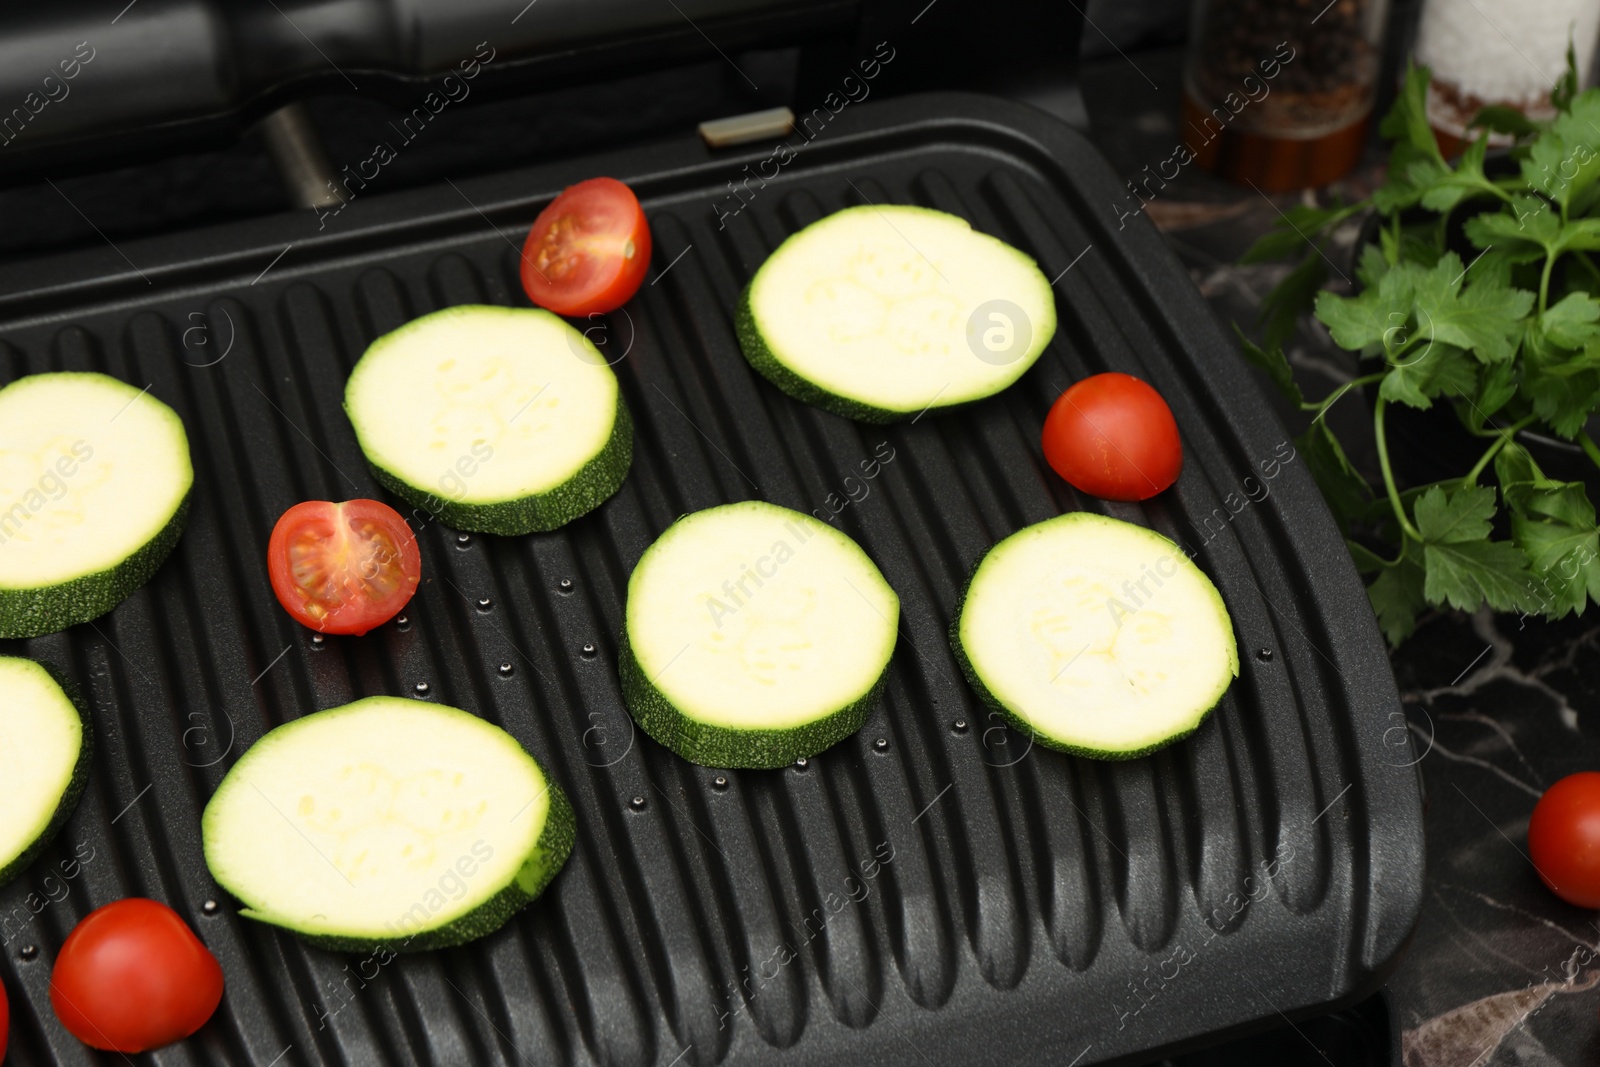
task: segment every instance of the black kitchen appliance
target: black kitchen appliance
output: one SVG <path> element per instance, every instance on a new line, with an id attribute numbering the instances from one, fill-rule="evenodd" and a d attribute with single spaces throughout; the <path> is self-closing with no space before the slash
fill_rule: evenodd
<path id="1" fill-rule="evenodd" d="M 1391 1060 L 1383 1001 L 1369 998 L 1402 949 L 1420 908 L 1422 832 L 1416 771 L 1392 676 L 1364 593 L 1308 471 L 1182 269 L 1145 219 L 1118 217 L 1123 188 L 1084 138 L 1044 112 L 991 96 L 925 92 L 829 107 L 825 89 L 887 41 L 907 89 L 925 86 L 952 54 L 980 57 L 1022 93 L 1067 92 L 1021 8 L 958 4 L 706 7 L 602 6 L 537 0 L 514 23 L 562 17 L 508 48 L 503 94 L 637 55 L 672 58 L 800 40 L 794 110 L 828 115 L 787 135 L 795 158 L 759 182 L 773 139 L 712 150 L 689 130 L 596 154 L 355 198 L 337 211 L 283 213 L 0 265 L 0 381 L 48 369 L 98 369 L 144 386 L 184 416 L 198 465 L 193 511 L 180 547 L 152 582 L 101 621 L 0 650 L 46 660 L 78 681 L 101 741 L 91 787 L 39 870 L 87 844 L 99 858 L 36 915 L 32 873 L 0 891 L 0 915 L 26 915 L 7 929 L 0 973 L 13 1002 L 12 1065 L 118 1062 L 86 1051 L 49 1014 L 47 981 L 55 947 L 89 909 L 125 895 L 155 896 L 180 911 L 223 962 L 230 986 L 221 1011 L 197 1037 L 146 1059 L 161 1064 L 1027 1064 L 1276 1062 L 1291 1049 L 1360 1064 Z M 344 378 L 368 341 L 414 316 L 458 302 L 522 304 L 516 252 L 533 216 L 566 184 L 598 173 L 628 181 L 648 211 L 657 247 L 647 285 L 601 331 L 638 427 L 634 468 L 617 498 L 560 532 L 514 539 L 462 535 L 419 516 L 426 582 L 401 623 L 319 644 L 279 610 L 259 564 L 275 517 L 298 500 L 381 497 L 339 406 Z M 369 981 L 350 981 L 352 961 L 240 918 L 204 868 L 198 814 L 232 760 L 273 724 L 368 694 L 413 694 L 470 709 L 509 729 L 552 770 L 578 809 L 579 847 L 548 894 L 499 933 L 467 947 L 398 959 Z M 895 458 L 835 521 L 873 555 L 902 598 L 902 631 L 886 697 L 862 732 L 800 768 L 727 774 L 727 787 L 634 732 L 619 696 L 614 658 L 626 575 L 645 547 L 681 512 L 754 497 L 811 512 L 885 443 Z M 1114 765 L 1066 758 L 999 727 L 960 678 L 944 635 L 964 575 L 991 542 L 1066 509 L 1090 509 L 1145 523 L 1190 546 L 1226 597 L 1241 645 L 1242 676 L 1196 736 L 1149 758 Z M 953 212 L 1032 254 L 1055 284 L 1061 329 L 1045 355 L 1015 388 L 974 408 L 886 428 L 858 425 L 792 401 L 749 370 L 733 336 L 738 291 L 783 236 L 834 209 L 861 202 L 921 204 Z M 214 5 L 136 0 L 114 22 L 218 75 L 212 96 L 152 85 L 147 110 L 38 134 L 17 175 L 99 165 L 118 131 L 191 146 L 341 76 L 421 90 L 485 39 L 489 4 Z M 1188 456 L 1178 485 L 1142 506 L 1079 497 L 1044 466 L 1037 444 L 1044 411 L 1068 381 L 1107 368 L 1145 376 L 1172 402 Z M 883 843 L 894 853 L 860 904 L 832 911 L 829 897 Z M 802 941 L 800 955 L 771 980 L 746 981 L 780 944 Z M 1196 1049 L 1268 1028 L 1224 1054 Z M 1021 42 L 1013 65 L 993 42 Z"/>

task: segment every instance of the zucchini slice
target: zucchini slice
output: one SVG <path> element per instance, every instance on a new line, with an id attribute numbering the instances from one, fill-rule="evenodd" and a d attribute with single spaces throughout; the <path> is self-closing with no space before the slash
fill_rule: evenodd
<path id="1" fill-rule="evenodd" d="M 840 210 L 790 236 L 761 266 L 745 291 L 735 320 L 745 357 L 761 374 L 795 398 L 855 420 L 886 423 L 982 399 L 1006 389 L 1033 365 L 1053 335 L 1057 318 L 1050 283 L 1027 254 L 973 228 L 960 217 L 915 206 L 867 205 Z"/>
<path id="2" fill-rule="evenodd" d="M 621 656 L 622 691 L 630 712 L 648 735 L 693 763 L 726 768 L 777 768 L 822 751 L 860 729 L 881 692 L 897 636 L 899 600 L 868 555 L 850 537 L 797 512 L 757 500 L 706 509 L 680 518 L 644 553 L 629 580 Z"/>
<path id="3" fill-rule="evenodd" d="M 992 547 L 972 574 L 950 633 L 956 657 L 981 699 L 1042 745 L 1093 758 L 1128 759 L 1152 752 L 1195 731 L 1238 674 L 1239 662 L 1231 619 L 1214 584 L 1173 542 L 1149 529 L 1089 513 L 1070 513 L 1020 530 Z"/>
<path id="4" fill-rule="evenodd" d="M 545 310 L 463 305 L 428 314 L 374 341 L 354 368 L 346 387 L 344 407 L 377 480 L 392 492 L 457 529 L 505 535 L 553 530 L 594 509 L 619 489 L 632 461 L 632 425 L 614 374 L 592 342 L 561 319 Z"/>
<path id="5" fill-rule="evenodd" d="M 26 376 L 0 389 L 0 638 L 29 638 L 55 632 L 100 617 L 145 583 L 156 571 L 180 539 L 194 474 L 185 430 L 176 412 L 146 391 L 99 373 L 60 372 Z"/>
<path id="6" fill-rule="evenodd" d="M 459 709 L 402 698 L 372 697 L 295 720 L 266 733 L 228 772 L 202 815 L 202 838 L 207 864 L 218 883 L 246 905 L 241 915 L 294 931 L 318 946 L 343 951 L 415 951 L 456 945 L 489 934 L 541 893 L 565 861 L 574 843 L 575 817 L 562 792 L 514 738 L 496 726 Z"/>
<path id="7" fill-rule="evenodd" d="M 90 767 L 91 735 L 86 718 L 46 668 L 31 660 L 0 656 L 0 781 L 6 784 L 0 795 L 0 887 L 20 874 L 69 817 L 86 784 Z"/>

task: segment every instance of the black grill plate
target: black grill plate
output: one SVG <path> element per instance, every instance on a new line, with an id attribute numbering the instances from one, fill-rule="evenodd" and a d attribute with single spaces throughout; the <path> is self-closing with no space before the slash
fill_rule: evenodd
<path id="1" fill-rule="evenodd" d="M 0 646 L 67 669 L 90 703 L 99 740 L 94 781 L 58 843 L 0 897 L 14 1065 L 103 1063 L 64 1032 L 48 1009 L 48 971 L 63 937 L 90 908 L 133 893 L 170 902 L 223 961 L 229 989 L 218 1017 L 196 1038 L 148 1059 L 159 1064 L 1089 1064 L 1193 1044 L 1198 1036 L 1316 1012 L 1369 991 L 1395 959 L 1418 912 L 1423 852 L 1419 792 L 1392 678 L 1365 595 L 1306 467 L 1177 262 L 1142 217 L 1119 226 L 1127 191 L 1084 139 L 1039 113 L 982 97 L 939 95 L 849 107 L 781 168 L 766 147 L 714 155 L 691 139 L 391 196 L 361 196 L 322 228 L 306 213 L 102 249 L 0 270 L 0 380 L 49 369 L 99 369 L 143 386 L 181 412 L 193 441 L 198 480 L 187 534 L 159 576 L 105 619 L 50 637 Z M 652 279 L 623 313 L 590 323 L 613 357 L 638 428 L 635 465 L 625 487 L 596 513 L 553 534 L 499 540 L 423 525 L 425 583 L 400 626 L 317 645 L 276 606 L 261 560 L 275 517 L 300 499 L 379 496 L 339 405 L 345 376 L 371 338 L 429 310 L 466 301 L 523 305 L 515 250 L 537 210 L 562 186 L 597 173 L 627 180 L 646 203 L 656 239 Z M 229 765 L 269 727 L 370 694 L 409 694 L 425 680 L 429 698 L 473 710 L 510 730 L 551 769 L 576 805 L 581 833 L 573 860 L 545 898 L 496 935 L 465 948 L 377 964 L 309 949 L 291 936 L 240 919 L 207 874 L 198 837 L 199 812 Z M 884 702 L 860 734 L 799 769 L 715 776 L 634 735 L 619 696 L 615 658 L 627 573 L 651 541 L 680 513 L 753 497 L 828 515 L 871 553 L 903 599 L 903 632 Z M 1146 523 L 1193 548 L 1231 607 L 1245 664 L 1226 700 L 1192 740 L 1122 765 L 1067 759 L 1000 730 L 961 680 L 944 637 L 964 575 L 989 544 L 1025 525 L 1079 507 Z M 1055 284 L 1062 326 L 1045 356 L 1013 390 L 975 407 L 881 430 L 794 403 L 752 372 L 738 353 L 731 318 L 741 286 L 782 237 L 826 212 L 863 201 L 923 204 L 954 212 L 1034 255 Z M 1178 486 L 1143 506 L 1078 497 L 1043 465 L 1037 443 L 1047 406 L 1070 380 L 1108 368 L 1144 375 L 1171 401 L 1188 457 Z M 65 859 L 93 851 L 76 878 L 47 877 Z M 869 481 L 860 464 L 893 451 Z"/>

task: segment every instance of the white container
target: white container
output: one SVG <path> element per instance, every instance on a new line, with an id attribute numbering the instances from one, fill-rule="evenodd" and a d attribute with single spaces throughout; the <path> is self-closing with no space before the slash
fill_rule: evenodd
<path id="1" fill-rule="evenodd" d="M 1538 120 L 1554 114 L 1548 94 L 1565 70 L 1569 39 L 1575 49 L 1579 76 L 1586 79 L 1593 63 L 1600 26 L 1600 0 L 1425 0 L 1414 51 L 1416 61 L 1431 68 L 1433 76 L 1428 99 L 1428 116 L 1435 130 L 1465 139 L 1467 122 L 1484 106 L 1495 105 L 1511 106 Z M 1509 143 L 1510 138 L 1496 135 L 1490 143 Z"/>

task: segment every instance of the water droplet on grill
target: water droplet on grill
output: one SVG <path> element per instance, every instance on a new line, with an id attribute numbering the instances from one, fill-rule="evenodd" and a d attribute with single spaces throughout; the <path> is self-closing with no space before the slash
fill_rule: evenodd
<path id="1" fill-rule="evenodd" d="M 202 906 L 202 911 L 207 915 L 213 915 L 217 913 L 219 909 L 218 903 L 214 900 L 206 900 Z"/>
<path id="2" fill-rule="evenodd" d="M 881 753 L 887 751 L 889 747 L 889 741 L 885 738 L 879 738 L 875 740 L 874 745 L 875 750 Z"/>
<path id="3" fill-rule="evenodd" d="M 430 686 L 428 682 L 424 681 L 420 681 L 415 684 L 414 691 L 420 696 L 426 696 L 430 691 Z"/>
<path id="4" fill-rule="evenodd" d="M 403 628 L 407 627 L 409 624 L 409 617 L 403 614 L 396 617 L 395 621 L 398 627 Z"/>
<path id="5" fill-rule="evenodd" d="M 318 633 L 312 636 L 311 640 L 314 645 L 321 645 L 325 643 L 325 635 Z"/>
<path id="6" fill-rule="evenodd" d="M 491 598 L 487 597 L 482 597 L 477 600 L 477 607 L 482 612 L 487 612 L 492 608 L 493 602 Z"/>
<path id="7" fill-rule="evenodd" d="M 1263 662 L 1270 662 L 1273 658 L 1273 650 L 1269 648 L 1260 648 L 1257 652 L 1258 659 Z"/>
<path id="8" fill-rule="evenodd" d="M 558 584 L 559 591 L 565 594 L 569 594 L 573 591 L 574 585 L 573 581 L 569 578 L 562 578 Z"/>
<path id="9" fill-rule="evenodd" d="M 22 948 L 19 954 L 21 959 L 25 961 L 31 961 L 37 957 L 39 951 L 37 945 L 27 945 Z"/>
<path id="10" fill-rule="evenodd" d="M 808 767 L 808 759 L 805 757 L 799 757 L 795 763 L 796 769 L 803 772 Z"/>
<path id="11" fill-rule="evenodd" d="M 966 720 L 962 719 L 958 719 L 953 723 L 952 728 L 955 733 L 963 733 L 967 731 L 968 727 Z"/>
<path id="12" fill-rule="evenodd" d="M 634 796 L 630 802 L 630 806 L 636 811 L 642 811 L 646 806 L 646 799 L 642 796 Z"/>
<path id="13" fill-rule="evenodd" d="M 591 643 L 585 643 L 582 647 L 582 654 L 586 657 L 594 657 L 597 653 L 597 649 L 595 645 Z"/>
<path id="14" fill-rule="evenodd" d="M 465 532 L 457 535 L 456 541 L 459 548 L 467 548 L 471 543 L 471 536 Z"/>
<path id="15" fill-rule="evenodd" d="M 503 662 L 498 669 L 501 676 L 509 676 L 513 674 L 514 670 L 513 664 L 509 662 Z"/>

